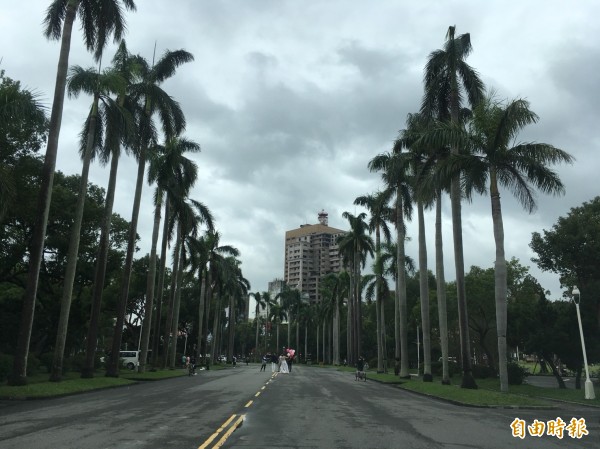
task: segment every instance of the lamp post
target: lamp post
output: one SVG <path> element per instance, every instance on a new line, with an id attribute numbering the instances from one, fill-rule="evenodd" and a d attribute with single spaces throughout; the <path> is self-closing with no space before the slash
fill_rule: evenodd
<path id="1" fill-rule="evenodd" d="M 575 285 L 572 291 L 573 296 L 573 300 L 576 306 L 577 315 L 580 334 L 582 348 L 583 354 L 585 371 L 586 375 L 585 388 L 585 399 L 595 399 L 595 395 L 593 383 L 590 381 L 585 345 L 583 332 L 579 305 L 580 301 L 580 290 Z"/>

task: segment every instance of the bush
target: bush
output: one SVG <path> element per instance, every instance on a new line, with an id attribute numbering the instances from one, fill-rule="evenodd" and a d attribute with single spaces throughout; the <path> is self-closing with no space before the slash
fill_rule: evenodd
<path id="1" fill-rule="evenodd" d="M 27 376 L 30 376 L 36 374 L 40 371 L 40 367 L 41 363 L 39 359 L 34 355 L 30 353 L 29 352 L 27 359 Z"/>
<path id="2" fill-rule="evenodd" d="M 8 375 L 11 373 L 14 359 L 12 355 L 4 354 L 0 354 L 0 382 L 4 382 L 8 379 Z"/>
<path id="3" fill-rule="evenodd" d="M 486 365 L 474 364 L 472 368 L 473 377 L 477 379 L 484 379 L 492 377 L 495 377 L 496 374 L 494 369 L 491 367 Z"/>
<path id="4" fill-rule="evenodd" d="M 53 353 L 49 352 L 41 354 L 39 358 L 41 366 L 45 368 L 46 369 L 48 373 L 50 373 L 52 369 L 53 355 Z"/>
<path id="5" fill-rule="evenodd" d="M 507 367 L 508 381 L 509 385 L 521 385 L 526 377 L 529 375 L 529 371 L 518 364 L 514 362 L 508 362 Z"/>
<path id="6" fill-rule="evenodd" d="M 450 379 L 455 375 L 460 375 L 461 369 L 458 363 L 452 361 L 448 361 L 448 374 Z M 441 361 L 432 362 L 432 375 L 436 377 L 443 378 L 443 365 Z"/>

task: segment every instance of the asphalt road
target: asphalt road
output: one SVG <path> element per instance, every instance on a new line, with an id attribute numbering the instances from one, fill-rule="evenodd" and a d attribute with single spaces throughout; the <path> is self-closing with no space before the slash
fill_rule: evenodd
<path id="1" fill-rule="evenodd" d="M 272 376 L 268 365 L 266 373 L 260 373 L 258 365 L 239 365 L 234 369 L 204 372 L 194 377 L 185 377 L 49 400 L 10 402 L 0 402 L 0 448 L 62 448 L 212 448 L 220 445 L 224 448 L 317 448 L 321 449 L 418 448 L 596 448 L 600 447 L 600 410 L 583 406 L 564 405 L 556 410 L 495 409 L 464 407 L 420 396 L 369 380 L 357 383 L 352 374 L 326 369 L 294 365 L 292 373 Z M 577 440 L 565 434 L 562 440 L 555 436 L 514 438 L 510 426 L 516 417 L 530 424 L 536 419 L 546 422 L 558 417 L 568 424 L 572 418 L 584 418 L 588 434 Z"/>

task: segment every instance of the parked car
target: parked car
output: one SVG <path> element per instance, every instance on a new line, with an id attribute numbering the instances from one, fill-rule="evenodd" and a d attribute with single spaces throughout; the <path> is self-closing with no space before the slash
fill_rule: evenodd
<path id="1" fill-rule="evenodd" d="M 119 356 L 122 361 L 122 365 L 128 369 L 132 370 L 139 366 L 139 358 L 141 351 L 120 351 Z M 105 357 L 101 357 L 100 360 L 103 364 L 105 361 Z"/>

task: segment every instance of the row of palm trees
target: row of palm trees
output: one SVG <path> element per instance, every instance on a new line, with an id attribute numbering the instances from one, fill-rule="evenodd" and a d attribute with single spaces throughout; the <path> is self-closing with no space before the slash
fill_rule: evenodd
<path id="1" fill-rule="evenodd" d="M 210 210 L 202 203 L 188 197 L 198 177 L 197 165 L 185 155 L 200 152 L 200 145 L 182 136 L 186 124 L 185 117 L 178 102 L 162 89 L 161 85 L 175 74 L 178 67 L 193 60 L 192 54 L 184 50 L 168 51 L 150 63 L 141 56 L 130 53 L 122 37 L 125 27 L 123 8 L 135 10 L 133 0 L 54 0 L 48 9 L 45 20 L 47 37 L 62 40 L 56 86 L 40 193 L 39 215 L 31 245 L 27 289 L 24 297 L 22 317 L 10 385 L 26 384 L 26 368 L 40 265 L 42 260 L 45 234 L 65 91 L 73 98 L 86 93 L 93 99 L 81 133 L 80 150 L 83 162 L 75 219 L 71 231 L 54 355 L 50 380 L 61 381 L 71 301 L 76 271 L 81 227 L 90 164 L 97 157 L 104 166 L 110 161 L 110 171 L 96 265 L 85 361 L 81 377 L 93 377 L 95 369 L 98 331 L 110 239 L 111 222 L 119 161 L 123 150 L 137 158 L 138 167 L 130 227 L 113 334 L 111 355 L 106 366 L 106 376 L 118 376 L 121 344 L 137 238 L 137 227 L 145 174 L 148 170 L 148 182 L 154 186 L 154 221 L 141 340 L 140 370 L 144 371 L 152 333 L 153 365 L 175 366 L 175 339 L 179 331 L 179 311 L 184 278 L 202 279 L 198 315 L 198 342 L 206 342 L 212 305 L 215 329 L 219 326 L 223 307 L 230 307 L 230 323 L 235 323 L 234 314 L 250 286 L 241 273 L 238 249 L 221 244 Z M 81 18 L 85 44 L 99 63 L 108 38 L 112 35 L 119 44 L 111 66 L 102 70 L 77 66 L 67 69 L 73 23 L 77 17 Z M 169 244 L 172 248 L 171 286 L 165 288 Z M 160 259 L 157 246 L 162 217 L 163 223 Z M 213 303 L 224 297 L 228 298 L 227 304 Z M 234 326 L 230 324 L 230 340 L 233 338 Z M 165 143 L 159 144 L 161 133 Z M 202 353 L 198 343 L 197 354 Z M 159 361 L 159 348 L 163 355 Z"/>
<path id="2" fill-rule="evenodd" d="M 401 131 L 391 151 L 376 156 L 368 163 L 369 171 L 381 173 L 384 190 L 357 198 L 355 204 L 364 206 L 371 215 L 367 223 L 365 213 L 354 216 L 345 212 L 351 231 L 339 240 L 340 251 L 350 275 L 350 290 L 348 304 L 348 361 L 355 361 L 360 354 L 360 269 L 364 266 L 367 255 L 374 256 L 373 273 L 376 303 L 381 303 L 386 270 L 381 251 L 381 233 L 386 244 L 391 240 L 387 222 L 393 223 L 396 229 L 395 298 L 395 357 L 400 360 L 400 376 L 408 377 L 408 353 L 406 291 L 407 259 L 404 248 L 406 237 L 406 221 L 412 219 L 413 205 L 417 208 L 420 287 L 421 321 L 423 331 L 424 381 L 431 381 L 431 351 L 427 252 L 426 247 L 424 213 L 425 208 L 435 207 L 435 241 L 437 292 L 443 368 L 443 383 L 448 384 L 448 342 L 441 214 L 443 193 L 450 193 L 458 306 L 463 388 L 477 388 L 471 370 L 468 321 L 465 289 L 461 213 L 462 200 L 471 198 L 475 194 L 490 194 L 494 237 L 496 249 L 495 270 L 496 317 L 501 391 L 508 391 L 506 331 L 507 325 L 507 281 L 503 225 L 499 189 L 500 185 L 512 192 L 528 212 L 533 212 L 536 206 L 534 188 L 546 193 L 563 194 L 564 187 L 557 174 L 548 166 L 558 163 L 571 163 L 574 159 L 568 153 L 549 144 L 530 142 L 515 143 L 519 132 L 526 126 L 539 120 L 526 100 L 499 101 L 493 91 L 487 93 L 476 71 L 465 62 L 472 49 L 469 34 L 455 35 L 455 27 L 449 27 L 444 48 L 431 53 L 425 68 L 423 101 L 419 112 L 408 115 L 405 129 Z M 383 370 L 384 350 L 383 308 L 379 304 L 377 311 L 378 370 Z M 375 235 L 375 243 L 365 234 L 367 230 Z"/>

